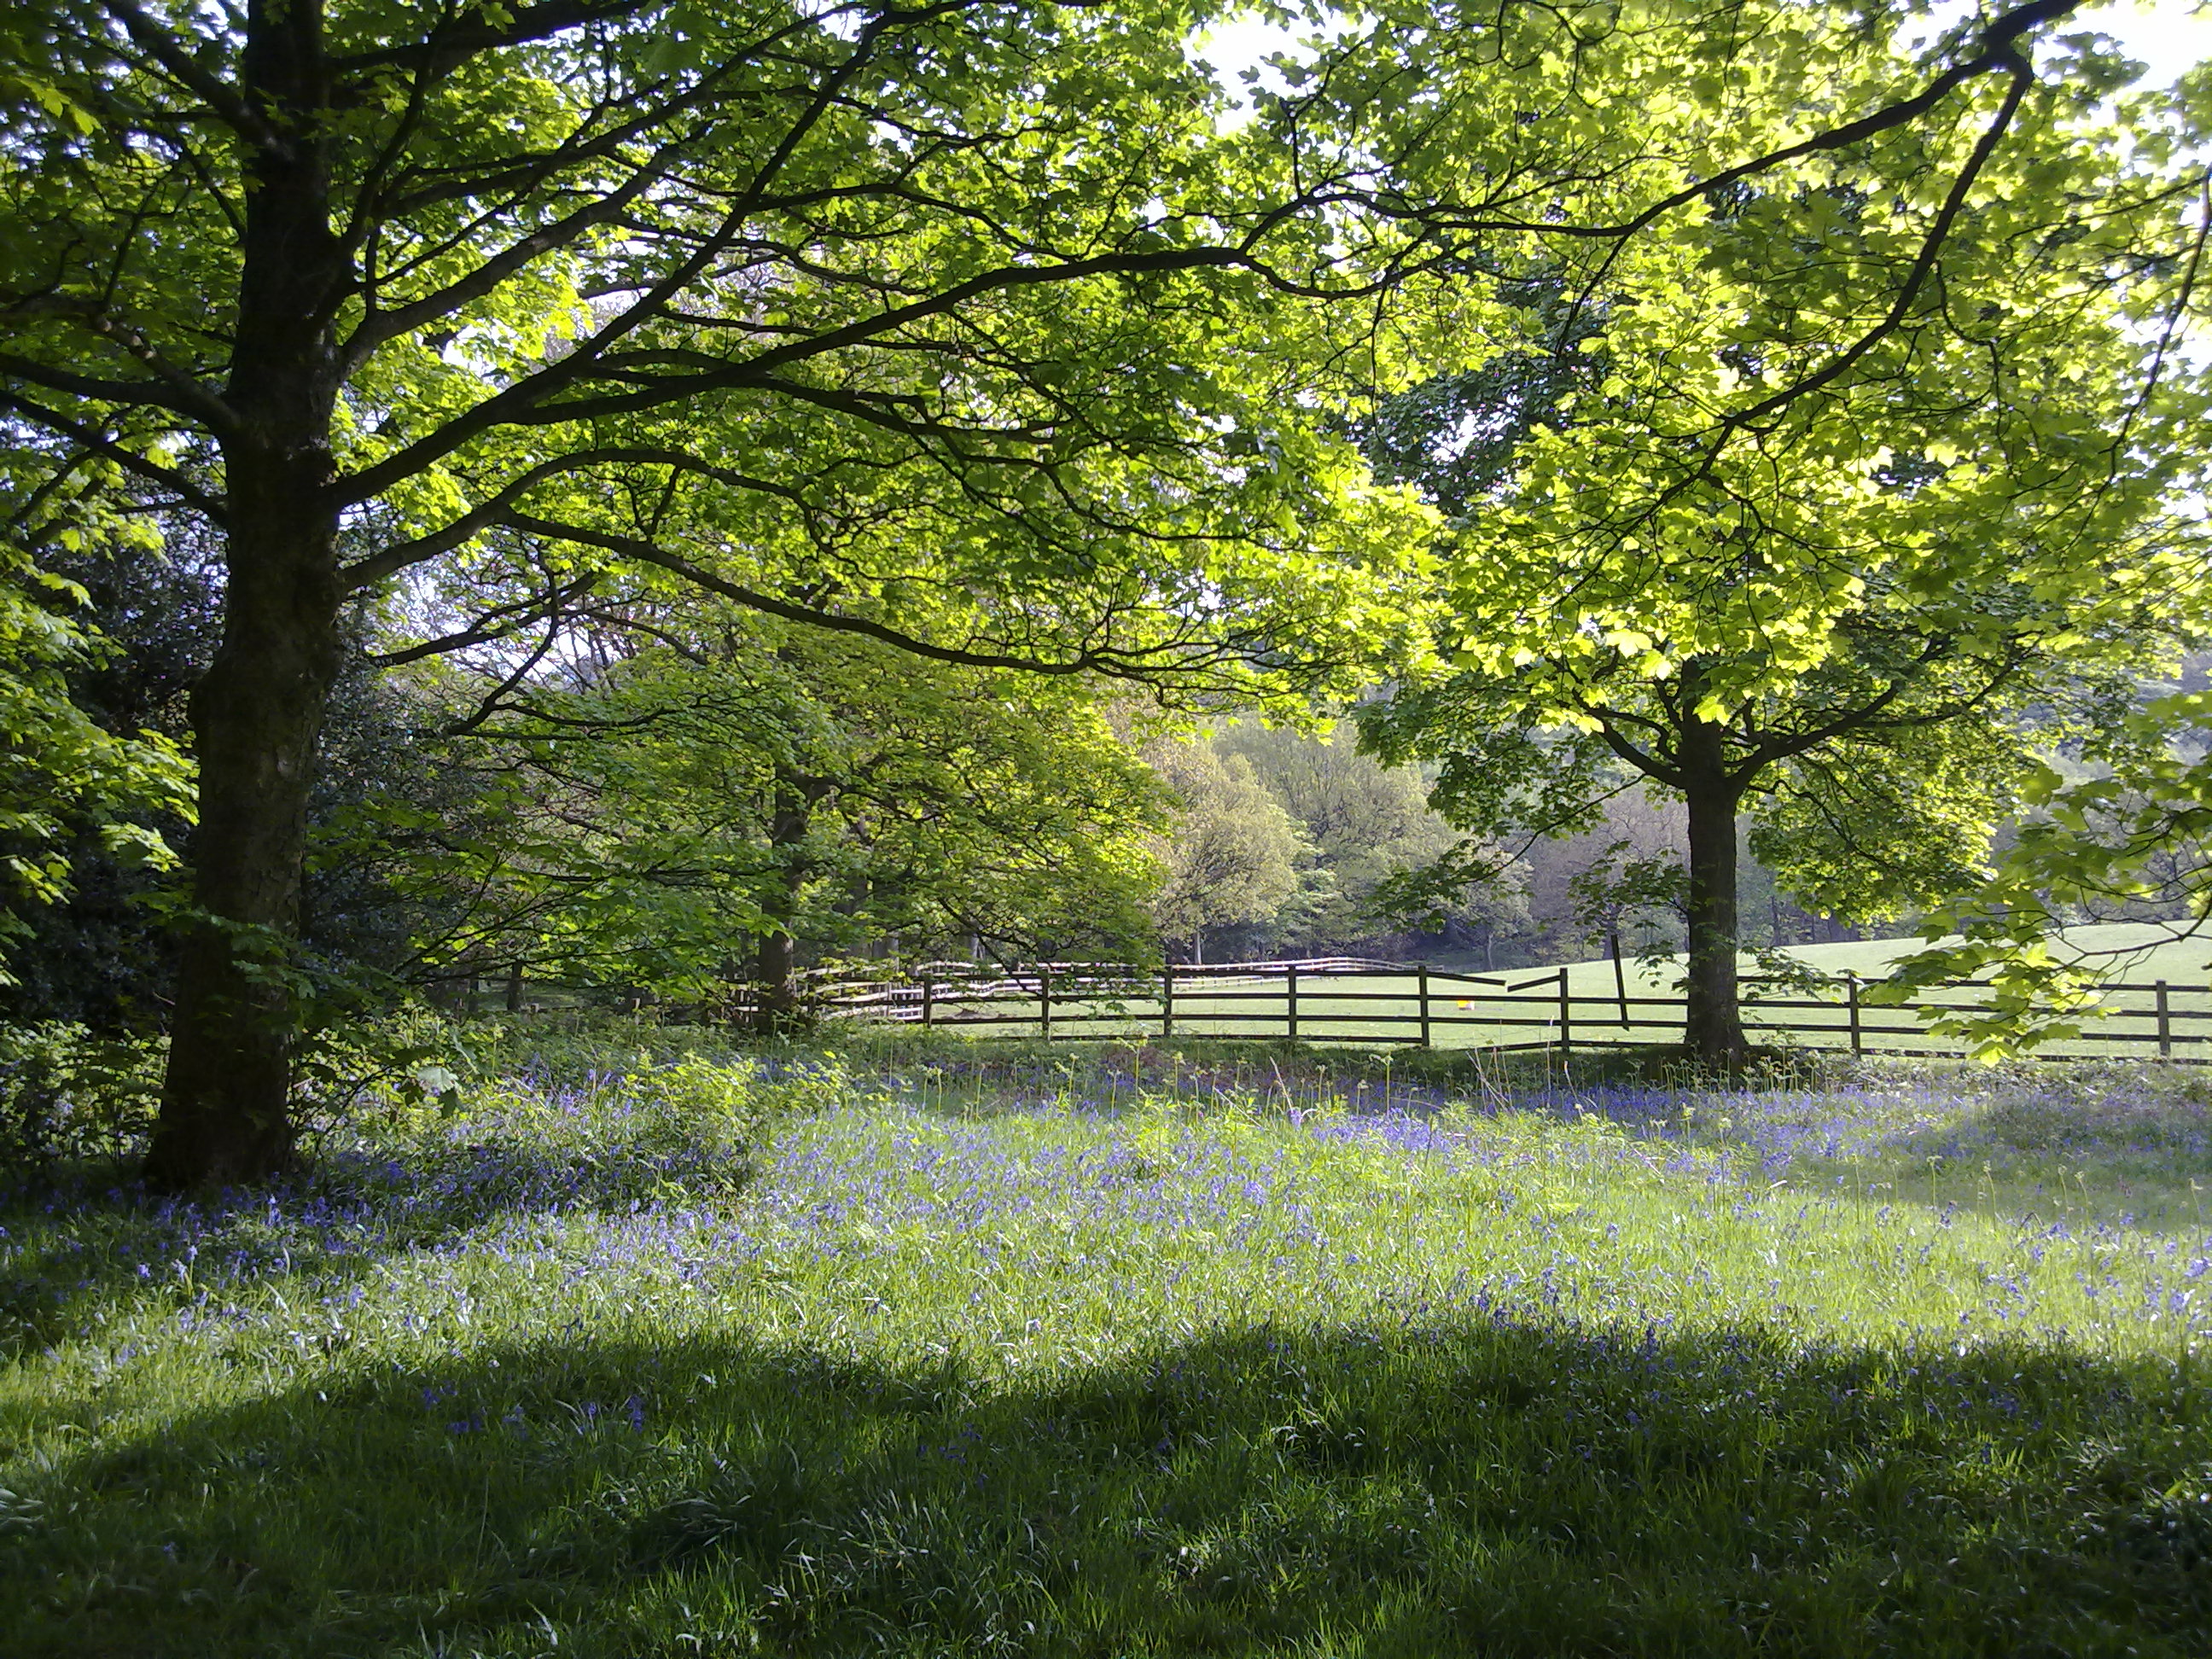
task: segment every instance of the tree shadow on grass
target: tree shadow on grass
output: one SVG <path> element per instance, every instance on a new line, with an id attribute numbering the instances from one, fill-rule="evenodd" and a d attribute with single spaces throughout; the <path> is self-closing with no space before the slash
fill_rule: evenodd
<path id="1" fill-rule="evenodd" d="M 2085 1072 L 2081 1074 L 1997 1080 L 1954 1121 L 1915 1130 L 1850 1159 L 1827 1164 L 1859 1187 L 1885 1191 L 1899 1200 L 2047 1225 L 2061 1222 L 2075 1232 L 2100 1227 L 2203 1238 L 2212 1214 L 2212 1113 L 2195 1088 L 2147 1087 L 2139 1074 Z"/>
<path id="2" fill-rule="evenodd" d="M 2202 1386 L 2168 1365 L 2115 1366 L 2044 1348 L 1790 1350 L 1754 1327 L 1693 1336 L 1534 1327 L 1465 1310 L 1368 1328 L 1219 1334 L 1032 1385 L 986 1383 L 951 1355 L 908 1364 L 872 1362 L 848 1346 L 595 1342 L 474 1352 L 425 1370 L 342 1372 L 76 1458 L 0 1513 L 0 1622 L 13 1655 L 1042 1654 L 2175 1654 L 2199 1652 L 2212 1620 L 2212 1443 Z"/>
<path id="3" fill-rule="evenodd" d="M 86 1332 L 88 1322 L 137 1296 L 158 1297 L 183 1307 L 246 1292 L 273 1278 L 311 1295 L 348 1282 L 396 1255 L 446 1248 L 483 1230 L 539 1218 L 630 1212 L 649 1205 L 724 1203 L 750 1179 L 751 1161 L 745 1151 L 614 1135 L 568 1145 L 538 1133 L 493 1131 L 422 1137 L 386 1151 L 337 1152 L 296 1181 L 196 1200 L 155 1198 L 101 1171 L 59 1170 L 0 1194 L 0 1235 L 10 1245 L 0 1278 L 0 1361 Z"/>

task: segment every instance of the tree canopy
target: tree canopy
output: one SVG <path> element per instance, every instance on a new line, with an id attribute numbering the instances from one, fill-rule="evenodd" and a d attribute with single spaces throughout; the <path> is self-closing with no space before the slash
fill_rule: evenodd
<path id="1" fill-rule="evenodd" d="M 1818 325 L 1777 382 L 1705 422 L 1726 450 L 1795 401 L 1883 368 L 1967 204 L 2002 220 L 1990 159 L 2020 112 L 2106 72 L 2037 40 L 2073 0 L 2041 0 L 1961 24 L 1920 56 L 1897 48 L 1898 9 L 1667 0 L 1561 8 L 1382 6 L 1333 40 L 1243 127 L 1216 131 L 1222 95 L 1184 49 L 1204 10 L 1175 3 L 793 6 L 774 0 L 556 0 L 519 8 L 324 0 L 214 12 L 169 0 L 40 0 L 0 20 L 0 402 L 30 493 L 105 468 L 142 516 L 207 526 L 226 578 L 223 637 L 192 704 L 202 822 L 154 1179 L 172 1185 L 264 1174 L 291 1157 L 292 966 L 317 739 L 364 606 L 407 653 L 558 629 L 580 603 L 695 592 L 963 666 L 1140 678 L 1200 688 L 1347 685 L 1389 634 L 1421 515 L 1403 496 L 1371 488 L 1333 411 L 1431 367 L 1460 368 L 1516 338 L 1528 276 L 1565 264 L 1570 295 L 1637 288 L 1643 315 L 1682 320 L 1699 289 L 1663 272 L 1718 246 L 1708 204 L 1756 178 L 1774 199 L 1879 179 L 1849 283 L 1824 288 L 1753 222 L 1738 236 L 1740 306 Z M 1661 225 L 1692 228 L 1665 253 L 1629 257 Z M 1638 484 L 1637 514 L 1664 516 L 1674 496 Z"/>
<path id="2" fill-rule="evenodd" d="M 1688 803 L 1689 1037 L 1708 1060 L 1741 1056 L 1735 991 L 1737 807 L 1756 802 L 1753 849 L 1821 908 L 1881 915 L 1970 884 L 2042 747 L 2094 726 L 2203 613 L 2202 534 L 2177 501 L 2201 481 L 2202 378 L 2168 358 L 2205 227 L 2191 220 L 2195 180 L 2088 126 L 2105 77 L 2039 85 L 2024 70 L 1993 97 L 1966 170 L 1935 191 L 1913 147 L 1715 191 L 1700 222 L 1625 252 L 1575 304 L 1567 272 L 1535 285 L 1529 318 L 1552 343 L 1385 409 L 1369 428 L 1379 460 L 1455 514 L 1443 542 L 1442 671 L 1366 714 L 1369 738 L 1386 757 L 1440 762 L 1439 807 L 1483 835 L 1583 830 L 1623 775 L 1652 780 Z M 1952 216 L 1939 247 L 1924 232 Z"/>
<path id="3" fill-rule="evenodd" d="M 568 665 L 556 684 L 495 687 L 487 708 L 483 679 L 441 671 L 423 690 L 456 714 L 446 752 L 482 781 L 483 817 L 473 835 L 448 836 L 413 872 L 424 889 L 475 896 L 427 949 L 448 977 L 507 967 L 577 984 L 617 980 L 671 1000 L 713 1002 L 738 979 L 757 978 L 775 1016 L 795 1012 L 798 963 L 891 946 L 911 957 L 979 947 L 1005 957 L 1142 954 L 1150 944 L 1143 902 L 1154 874 L 1146 838 L 1162 818 L 1163 793 L 1117 734 L 1098 689 L 1083 681 L 915 661 L 884 644 L 734 612 L 686 611 Z M 371 805 L 361 840 L 386 839 Z"/>

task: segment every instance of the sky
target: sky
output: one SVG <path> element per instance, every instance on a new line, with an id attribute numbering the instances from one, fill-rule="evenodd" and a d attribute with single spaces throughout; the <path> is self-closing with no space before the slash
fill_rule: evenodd
<path id="1" fill-rule="evenodd" d="M 2151 3 L 2137 3 L 2136 0 L 2120 1 L 2083 9 L 2074 27 L 2093 28 L 2120 41 L 2129 56 L 2142 60 L 2148 66 L 2144 84 L 2167 84 L 2192 65 L 2212 56 L 2212 8 L 2200 13 L 2194 0 L 2151 0 Z"/>
<path id="2" fill-rule="evenodd" d="M 2092 28 L 2118 40 L 2128 54 L 2147 64 L 2142 84 L 2166 85 L 2189 67 L 2212 56 L 2212 0 L 2200 15 L 2197 0 L 2107 0 L 2107 3 L 2085 8 L 2068 24 L 2068 32 Z M 1269 53 L 1294 45 L 1297 32 L 1279 29 L 1251 15 L 1215 27 L 1200 51 L 1231 88 L 1240 86 L 1239 72 Z M 1946 22 L 1968 9 L 1954 4 L 1940 7 L 1937 21 Z M 1993 0 L 1990 10 L 2002 9 Z"/>

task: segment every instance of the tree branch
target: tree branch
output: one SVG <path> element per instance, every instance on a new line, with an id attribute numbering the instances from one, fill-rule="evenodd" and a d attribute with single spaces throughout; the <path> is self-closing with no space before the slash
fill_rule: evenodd
<path id="1" fill-rule="evenodd" d="M 927 659 L 969 667 L 1005 669 L 1054 676 L 1088 674 L 1143 682 L 1174 672 L 1176 647 L 1170 645 L 1135 653 L 1085 647 L 1056 660 L 999 652 L 978 651 L 940 645 L 868 618 L 839 614 L 786 601 L 732 582 L 643 539 L 511 514 L 502 522 L 525 532 L 594 547 L 661 569 L 751 610 L 810 627 L 872 639 Z"/>
<path id="2" fill-rule="evenodd" d="M 579 598 L 598 584 L 599 576 L 592 574 L 576 579 L 547 593 L 487 611 L 467 629 L 398 650 L 367 655 L 365 660 L 378 667 L 392 667 L 508 637 L 521 629 L 566 610 L 571 599 Z"/>
<path id="3" fill-rule="evenodd" d="M 133 0 L 97 0 L 103 9 L 120 23 L 133 40 L 181 84 L 203 100 L 217 118 L 259 150 L 289 158 L 292 148 L 234 89 L 199 64 L 185 48 L 182 41 L 149 17 Z"/>
<path id="4" fill-rule="evenodd" d="M 204 489 L 174 469 L 153 462 L 91 427 L 4 388 L 0 388 L 0 407 L 13 409 L 27 420 L 97 453 L 121 467 L 176 493 L 185 501 L 219 527 L 228 524 L 228 512 L 221 498 Z"/>
<path id="5" fill-rule="evenodd" d="M 483 531 L 508 522 L 509 510 L 532 489 L 553 477 L 604 465 L 659 465 L 805 506 L 804 494 L 793 488 L 699 460 L 685 452 L 653 447 L 615 447 L 578 452 L 529 469 L 481 505 L 435 532 L 400 544 L 342 567 L 338 574 L 347 591 L 355 591 L 463 545 Z"/>

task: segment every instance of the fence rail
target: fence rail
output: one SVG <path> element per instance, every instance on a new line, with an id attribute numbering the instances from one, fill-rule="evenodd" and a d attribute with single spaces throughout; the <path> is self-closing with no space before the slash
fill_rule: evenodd
<path id="1" fill-rule="evenodd" d="M 1569 969 L 1481 975 L 1367 959 L 1333 957 L 1212 965 L 1175 964 L 1155 969 L 1085 963 L 1043 963 L 1014 972 L 960 963 L 926 963 L 896 978 L 851 969 L 809 978 L 803 1001 L 818 1014 L 1045 1039 L 1154 1035 L 1560 1050 L 1648 1046 L 1680 1031 L 1684 999 L 1632 990 L 1620 981 L 1598 992 L 1575 987 Z M 1965 981 L 1921 1002 L 1876 1005 L 1865 1000 L 1862 981 L 1848 975 L 1819 994 L 1757 975 L 1742 976 L 1746 1025 L 1754 1039 L 1786 1036 L 1857 1054 L 1959 1054 L 1960 1046 L 1929 1030 L 1915 1016 L 1921 1006 L 1968 1007 L 1980 985 Z M 2152 1050 L 2166 1058 L 2212 1061 L 2212 988 L 2161 981 L 2107 985 L 2107 1012 L 2051 1052 L 2090 1054 Z M 731 1011 L 740 1018 L 750 999 L 740 994 Z"/>

